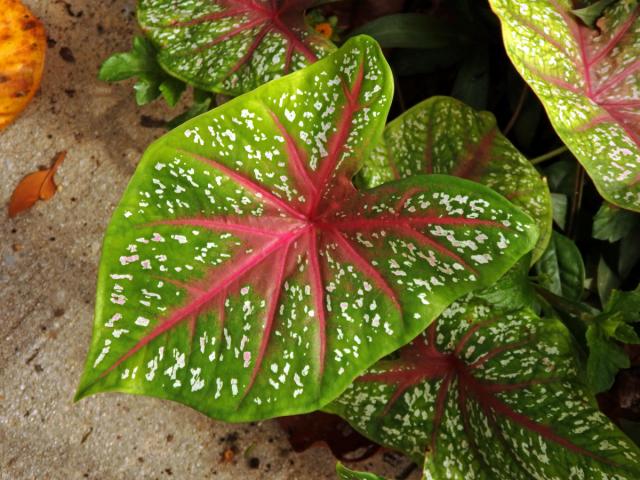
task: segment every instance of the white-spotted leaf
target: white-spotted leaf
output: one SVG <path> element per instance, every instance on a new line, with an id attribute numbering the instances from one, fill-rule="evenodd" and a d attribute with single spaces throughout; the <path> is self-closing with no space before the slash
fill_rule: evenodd
<path id="1" fill-rule="evenodd" d="M 607 479 L 630 480 L 640 478 L 640 450 L 602 414 L 579 380 L 572 340 L 565 327 L 559 321 L 539 318 L 530 310 L 499 311 L 476 298 L 469 297 L 453 304 L 421 335 L 390 358 L 381 360 L 326 409 L 342 416 L 361 432 L 382 444 L 405 452 L 418 462 L 424 461 L 424 478 L 507 480 L 552 479 Z"/>
<path id="2" fill-rule="evenodd" d="M 540 98 L 557 133 L 588 172 L 600 193 L 609 201 L 627 209 L 640 210 L 640 4 L 637 0 L 619 0 L 608 6 L 596 23 L 596 29 L 590 29 L 570 13 L 574 4 L 569 0 L 489 0 L 494 10 L 501 20 L 506 49 L 515 67 Z"/>
<path id="3" fill-rule="evenodd" d="M 236 95 L 250 91 L 260 85 L 312 63 L 335 49 L 332 43 L 305 24 L 304 17 L 305 10 L 314 4 L 315 0 L 195 0 L 184 2 L 176 2 L 169 0 L 140 0 L 138 7 L 138 19 L 143 29 L 159 48 L 158 61 L 170 74 L 202 89 L 232 95 Z"/>
<path id="4" fill-rule="evenodd" d="M 312 411 L 334 399 L 362 370 L 416 336 L 456 297 L 491 284 L 534 246 L 536 230 L 529 218 L 492 190 L 469 181 L 441 176 L 417 176 L 359 193 L 350 181 L 381 134 L 392 97 L 392 76 L 377 43 L 367 37 L 356 37 L 335 54 L 285 78 L 274 81 L 185 123 L 148 148 L 108 228 L 100 267 L 94 336 L 78 396 L 108 390 L 140 393 L 181 401 L 213 417 L 239 421 Z"/>
<path id="5" fill-rule="evenodd" d="M 379 145 L 367 160 L 360 175 L 365 185 L 372 187 L 387 181 L 423 173 L 447 174 L 476 181 L 490 187 L 526 211 L 536 222 L 540 235 L 533 253 L 532 264 L 541 256 L 550 238 L 552 226 L 552 207 L 550 194 L 546 182 L 531 164 L 498 129 L 495 118 L 490 112 L 479 112 L 459 101 L 449 97 L 433 97 L 418 104 L 388 124 L 384 133 L 384 144 Z"/>

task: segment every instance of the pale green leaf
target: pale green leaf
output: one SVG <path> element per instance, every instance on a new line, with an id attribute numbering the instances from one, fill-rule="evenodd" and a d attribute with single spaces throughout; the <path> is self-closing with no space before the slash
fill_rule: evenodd
<path id="1" fill-rule="evenodd" d="M 417 176 L 358 192 L 350 182 L 382 132 L 392 98 L 392 77 L 379 46 L 367 36 L 348 41 L 336 54 L 224 104 L 176 128 L 147 149 L 107 229 L 99 273 L 94 334 L 78 397 L 102 391 L 138 393 L 179 401 L 218 419 L 245 421 L 312 411 L 337 397 L 362 370 L 415 337 L 458 296 L 491 285 L 534 245 L 537 237 L 531 219 L 492 190 L 470 181 L 441 175 Z"/>
<path id="2" fill-rule="evenodd" d="M 603 197 L 613 204 L 640 212 L 640 55 L 640 3 L 636 0 L 620 0 L 607 7 L 598 21 L 598 30 L 593 30 L 579 22 L 571 13 L 573 6 L 571 0 L 490 0 L 492 7 L 501 20 L 504 40 L 508 54 L 517 69 L 541 100 L 557 133 L 584 167 Z"/>

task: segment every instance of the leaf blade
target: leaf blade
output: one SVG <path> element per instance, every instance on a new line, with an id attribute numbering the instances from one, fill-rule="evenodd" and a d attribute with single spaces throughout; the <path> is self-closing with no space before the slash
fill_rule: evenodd
<path id="1" fill-rule="evenodd" d="M 368 159 L 359 175 L 364 185 L 374 186 L 390 180 L 423 173 L 448 174 L 479 182 L 492 188 L 526 211 L 536 222 L 540 235 L 532 259 L 534 263 L 542 254 L 551 237 L 552 210 L 551 199 L 547 185 L 527 159 L 498 131 L 495 117 L 488 112 L 478 112 L 461 102 L 449 97 L 433 97 L 418 104 L 388 124 L 385 130 L 383 144 L 379 145 Z"/>
<path id="2" fill-rule="evenodd" d="M 234 0 L 198 1 L 181 4 L 177 9 L 174 2 L 166 0 L 142 0 L 138 6 L 138 21 L 146 33 L 159 48 L 158 60 L 165 70 L 175 77 L 204 90 L 231 95 L 238 95 L 249 91 L 262 84 L 310 64 L 335 49 L 333 44 L 304 23 L 304 11 L 312 2 L 269 2 L 264 0 L 249 2 Z"/>
<path id="3" fill-rule="evenodd" d="M 638 211 L 640 206 L 640 132 L 637 120 L 640 104 L 637 94 L 637 86 L 640 81 L 640 67 L 634 45 L 640 31 L 640 5 L 637 1 L 617 2 L 604 10 L 599 34 L 576 22 L 569 12 L 570 2 L 563 0 L 547 0 L 533 4 L 500 0 L 491 0 L 492 7 L 501 20 L 505 45 L 515 67 L 540 98 L 557 133 L 588 172 L 601 195 L 610 202 L 622 207 Z"/>
<path id="4" fill-rule="evenodd" d="M 350 40 L 338 53 L 187 122 L 153 144 L 144 155 L 107 231 L 100 271 L 94 337 L 77 398 L 101 391 L 125 391 L 178 400 L 214 417 L 237 421 L 298 413 L 316 409 L 336 397 L 363 368 L 413 337 L 456 296 L 494 281 L 534 244 L 536 233 L 529 218 L 492 190 L 461 179 L 419 176 L 358 193 L 349 181 L 382 131 L 392 97 L 392 75 L 376 42 L 364 36 Z M 458 254 L 475 272 L 406 233 L 409 227 L 424 235 L 432 235 Z"/>
<path id="5" fill-rule="evenodd" d="M 637 476 L 640 451 L 602 415 L 579 382 L 570 336 L 560 322 L 540 319 L 527 308 L 507 313 L 491 308 L 481 301 L 468 297 L 453 304 L 444 314 L 410 345 L 403 348 L 396 357 L 381 361 L 352 385 L 328 410 L 344 417 L 357 429 L 382 444 L 408 453 L 416 461 L 424 461 L 425 478 L 492 478 L 505 479 L 550 478 L 569 470 L 588 478 L 615 474 L 630 479 Z M 565 407 L 565 401 L 572 403 L 571 413 Z"/>

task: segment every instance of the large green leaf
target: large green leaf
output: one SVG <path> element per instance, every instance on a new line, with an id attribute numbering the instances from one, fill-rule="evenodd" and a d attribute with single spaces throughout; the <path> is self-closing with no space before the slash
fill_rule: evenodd
<path id="1" fill-rule="evenodd" d="M 387 125 L 384 134 L 384 146 L 378 146 L 366 163 L 360 175 L 364 184 L 371 187 L 393 179 L 402 178 L 421 173 L 433 173 L 448 174 L 476 181 L 492 188 L 525 210 L 536 222 L 540 235 L 531 261 L 538 259 L 544 250 L 550 238 L 552 226 L 552 207 L 549 191 L 546 183 L 530 163 L 498 130 L 495 117 L 490 112 L 479 112 L 459 101 L 448 97 L 434 97 L 418 104 Z"/>
<path id="2" fill-rule="evenodd" d="M 146 394 L 180 401 L 214 417 L 237 421 L 298 413 L 316 409 L 334 399 L 363 369 L 415 337 L 456 297 L 493 283 L 536 243 L 535 228 L 529 218 L 492 190 L 469 181 L 442 176 L 417 176 L 360 193 L 350 181 L 382 131 L 392 97 L 392 75 L 377 44 L 368 37 L 356 37 L 336 53 L 307 68 L 229 102 L 186 123 L 158 140 L 146 151 L 107 229 L 99 275 L 94 335 L 78 396 L 109 390 Z"/>
<path id="3" fill-rule="evenodd" d="M 234 95 L 245 93 L 269 81 L 314 62 L 335 48 L 331 43 L 304 23 L 304 11 L 315 2 L 308 0 L 196 0 L 180 2 L 169 0 L 140 0 L 138 6 L 138 19 L 143 29 L 159 48 L 158 59 L 163 68 L 176 77 L 205 90 Z"/>
<path id="4" fill-rule="evenodd" d="M 619 0 L 604 10 L 604 14 L 597 22 L 598 30 L 591 30 L 570 13 L 573 6 L 571 0 L 489 0 L 494 10 L 501 19 L 506 49 L 516 68 L 540 98 L 558 134 L 589 173 L 600 193 L 611 202 L 628 209 L 640 210 L 640 34 L 640 5 L 637 0 Z"/>
<path id="5" fill-rule="evenodd" d="M 526 309 L 507 312 L 496 310 L 479 300 L 468 298 L 453 304 L 422 334 L 392 357 L 382 360 L 354 383 L 328 410 L 339 414 L 367 436 L 388 446 L 405 452 L 418 462 L 424 461 L 424 474 L 426 479 L 586 479 L 640 479 L 640 451 L 602 414 L 579 381 L 570 335 L 559 321 L 542 319 Z"/>

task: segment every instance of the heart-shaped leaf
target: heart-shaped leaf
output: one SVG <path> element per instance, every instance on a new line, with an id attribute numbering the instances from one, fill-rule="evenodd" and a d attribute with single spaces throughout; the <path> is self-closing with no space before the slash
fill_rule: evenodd
<path id="1" fill-rule="evenodd" d="M 260 85 L 312 63 L 335 49 L 331 42 L 304 23 L 304 12 L 315 2 L 310 0 L 196 0 L 185 2 L 177 2 L 170 0 L 140 0 L 138 7 L 138 19 L 143 29 L 159 48 L 158 62 L 172 75 L 202 89 L 232 95 L 236 95 L 250 91 Z"/>
<path id="2" fill-rule="evenodd" d="M 541 319 L 528 309 L 501 313 L 475 298 L 453 303 L 422 335 L 389 359 L 382 360 L 360 378 L 335 402 L 326 409 L 344 417 L 356 428 L 380 443 L 405 452 L 418 462 L 424 460 L 424 474 L 426 479 L 553 479 L 560 478 L 593 479 L 599 478 L 640 479 L 640 451 L 602 414 L 579 382 L 571 338 L 562 323 L 551 319 Z"/>
<path id="3" fill-rule="evenodd" d="M 181 401 L 215 417 L 239 421 L 312 411 L 334 399 L 364 369 L 417 336 L 455 297 L 492 283 L 536 243 L 535 229 L 529 218 L 492 190 L 465 180 L 441 176 L 417 176 L 360 193 L 350 181 L 382 131 L 392 96 L 392 75 L 377 44 L 367 36 L 350 40 L 339 52 L 281 80 L 275 81 L 190 121 L 158 140 L 147 150 L 107 230 L 99 277 L 94 337 L 78 396 L 106 390 L 142 393 Z"/>
<path id="4" fill-rule="evenodd" d="M 459 101 L 449 97 L 433 97 L 418 104 L 387 125 L 384 134 L 384 146 L 378 146 L 363 168 L 361 175 L 365 185 L 372 187 L 387 181 L 422 173 L 433 173 L 448 174 L 476 181 L 492 188 L 525 210 L 536 222 L 540 235 L 533 254 L 532 262 L 536 261 L 545 249 L 551 235 L 552 219 L 552 206 L 549 191 L 546 183 L 527 159 L 498 130 L 495 117 L 490 112 L 479 112 Z"/>
<path id="5" fill-rule="evenodd" d="M 597 22 L 598 30 L 591 30 L 576 19 L 570 12 L 573 6 L 570 0 L 490 0 L 494 10 L 501 19 L 506 50 L 516 68 L 540 98 L 556 131 L 587 171 L 601 194 L 611 202 L 628 209 L 640 210 L 640 57 L 638 53 L 640 38 L 640 5 L 637 0 L 618 1 L 604 10 L 604 14 Z"/>

